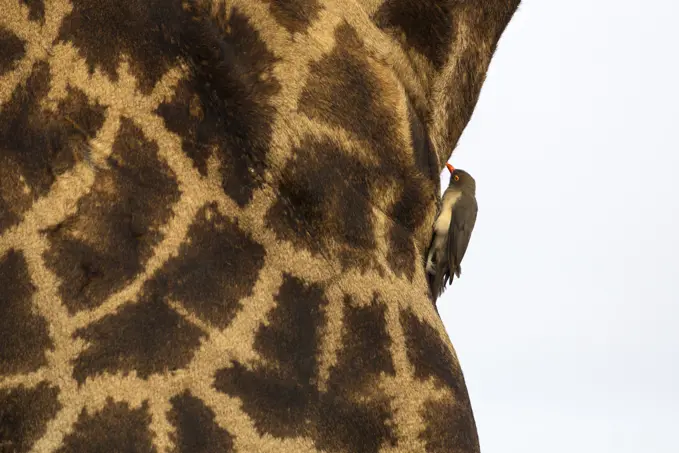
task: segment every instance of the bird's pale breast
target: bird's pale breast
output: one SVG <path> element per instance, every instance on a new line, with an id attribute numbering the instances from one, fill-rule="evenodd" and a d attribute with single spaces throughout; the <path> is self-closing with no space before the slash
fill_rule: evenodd
<path id="1" fill-rule="evenodd" d="M 439 217 L 436 219 L 434 228 L 437 234 L 443 234 L 447 236 L 450 225 L 452 210 L 456 202 L 461 197 L 461 191 L 457 190 L 453 191 L 447 191 L 443 195 L 441 211 Z"/>

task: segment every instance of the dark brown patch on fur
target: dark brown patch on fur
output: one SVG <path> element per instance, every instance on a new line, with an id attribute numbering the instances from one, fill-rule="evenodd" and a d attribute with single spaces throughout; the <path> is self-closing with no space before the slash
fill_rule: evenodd
<path id="1" fill-rule="evenodd" d="M 31 280 L 23 253 L 12 249 L 0 258 L 0 376 L 34 371 L 48 362 L 45 356 L 46 350 L 54 347 L 48 333 L 48 325 L 44 318 L 36 314 L 32 302 L 32 297 L 36 290 Z"/>
<path id="2" fill-rule="evenodd" d="M 224 11 L 220 12 L 215 23 L 205 21 L 196 23 L 194 32 L 186 33 L 194 38 L 185 51 L 192 61 L 193 69 L 191 78 L 179 84 L 172 102 L 160 104 L 157 112 L 165 121 L 166 126 L 182 138 L 184 152 L 191 158 L 195 166 L 203 175 L 207 175 L 207 160 L 213 154 L 219 160 L 223 190 L 242 207 L 252 199 L 253 191 L 262 186 L 275 111 L 269 100 L 280 90 L 280 85 L 273 75 L 273 67 L 276 60 L 244 15 L 234 8 L 228 19 Z"/>
<path id="3" fill-rule="evenodd" d="M 327 139 L 320 140 L 306 136 L 300 147 L 293 150 L 293 156 L 284 167 L 279 184 L 279 197 L 266 214 L 267 225 L 274 230 L 278 239 L 290 241 L 297 247 L 304 248 L 315 254 L 328 254 L 336 250 L 342 258 L 344 267 L 355 266 L 363 269 L 377 265 L 372 254 L 376 248 L 372 206 L 369 201 L 373 192 L 375 173 L 379 170 L 351 155 L 350 151 Z"/>
<path id="4" fill-rule="evenodd" d="M 342 347 L 337 356 L 337 364 L 331 369 L 328 385 L 328 400 L 345 400 L 358 406 L 366 405 L 365 412 L 360 416 L 366 416 L 360 429 L 349 425 L 341 419 L 346 415 L 342 411 L 321 413 L 322 418 L 319 424 L 319 448 L 340 449 L 346 446 L 361 446 L 361 451 L 377 452 L 383 443 L 388 443 L 393 446 L 396 442 L 396 435 L 388 424 L 392 416 L 389 399 L 374 387 L 382 374 L 394 376 L 395 372 L 390 350 L 391 340 L 386 327 L 386 307 L 376 293 L 370 304 L 363 306 L 355 306 L 350 296 L 344 296 L 344 323 L 341 343 Z"/>
<path id="5" fill-rule="evenodd" d="M 221 369 L 216 373 L 214 386 L 217 390 L 242 400 L 242 408 L 253 421 L 257 430 L 261 435 L 268 434 L 280 438 L 289 438 L 311 435 L 311 427 L 305 426 L 304 419 L 313 419 L 313 404 L 308 400 L 317 396 L 309 385 L 298 382 L 294 379 L 287 379 L 274 367 L 258 367 L 250 369 L 239 362 L 233 362 L 231 367 Z M 288 369 L 291 365 L 284 364 Z"/>
<path id="6" fill-rule="evenodd" d="M 159 228 L 170 218 L 172 205 L 180 197 L 174 174 L 165 162 L 158 160 L 158 147 L 156 143 L 148 141 L 141 130 L 130 119 L 122 118 L 121 125 L 112 148 L 112 154 L 107 160 L 110 169 L 98 170 L 92 191 L 78 201 L 77 212 L 46 232 L 52 245 L 45 253 L 45 262 L 60 278 L 59 294 L 70 313 L 97 307 L 109 296 L 124 287 L 142 270 L 145 263 L 152 255 L 153 247 L 163 238 Z"/>
<path id="7" fill-rule="evenodd" d="M 114 373 L 122 371 L 125 375 L 135 370 L 138 376 L 144 379 L 155 373 L 163 373 L 184 367 L 189 363 L 205 334 L 197 327 L 187 321 L 161 301 L 159 296 L 152 294 L 144 294 L 138 303 L 124 306 L 116 313 L 105 317 L 96 323 L 76 331 L 74 336 L 86 341 L 89 345 L 74 362 L 73 376 L 80 385 L 85 379 L 106 372 Z"/>
<path id="8" fill-rule="evenodd" d="M 42 382 L 33 388 L 27 388 L 22 385 L 12 390 L 0 389 L 0 451 L 4 453 L 24 453 L 30 451 L 33 445 L 45 432 L 47 423 L 56 416 L 61 407 L 58 399 L 59 391 L 58 387 L 50 387 L 46 382 Z"/>
<path id="9" fill-rule="evenodd" d="M 389 229 L 388 235 L 389 247 L 386 258 L 392 272 L 400 277 L 406 276 L 411 282 L 415 274 L 415 266 L 419 263 L 412 234 L 401 227 L 397 224 L 393 224 Z"/>
<path id="10" fill-rule="evenodd" d="M 238 362 L 233 362 L 233 367 L 220 370 L 216 373 L 215 386 L 218 390 L 242 399 L 243 408 L 252 418 L 259 432 L 279 437 L 291 437 L 308 434 L 304 421 L 310 414 L 313 404 L 310 400 L 315 393 L 314 382 L 318 371 L 319 331 L 326 324 L 322 309 L 328 302 L 324 294 L 324 288 L 316 283 L 308 285 L 298 278 L 285 273 L 283 282 L 275 299 L 278 305 L 270 311 L 266 323 L 261 326 L 256 334 L 254 346 L 264 360 L 253 371 Z"/>
<path id="11" fill-rule="evenodd" d="M 31 204 L 31 199 L 20 191 L 22 183 L 20 179 L 21 175 L 13 169 L 7 167 L 3 168 L 3 163 L 0 161 L 0 235 L 9 227 L 19 223 L 22 217 L 22 213 L 29 209 Z M 3 160 L 1 155 L 0 160 Z"/>
<path id="12" fill-rule="evenodd" d="M 129 59 L 131 71 L 137 79 L 142 92 L 148 94 L 164 74 L 181 60 L 197 71 L 203 79 L 195 85 L 207 82 L 211 73 L 220 77 L 214 77 L 215 89 L 227 87 L 231 90 L 222 101 L 234 98 L 233 81 L 247 85 L 238 87 L 239 94 L 247 94 L 252 82 L 257 82 L 261 72 L 256 70 L 271 64 L 271 56 L 255 30 L 247 24 L 247 19 L 234 8 L 228 17 L 223 3 L 218 11 L 213 10 L 209 2 L 199 1 L 162 0 L 106 2 L 95 0 L 73 0 L 73 10 L 64 20 L 57 41 L 69 41 L 77 47 L 81 56 L 86 60 L 92 73 L 97 66 L 114 81 L 118 80 L 118 67 L 125 57 Z M 259 82 L 257 90 L 266 90 L 273 82 Z M 200 87 L 208 93 L 213 90 L 209 87 Z M 240 124 L 248 125 L 247 120 Z"/>
<path id="13" fill-rule="evenodd" d="M 310 117 L 341 128 L 355 135 L 369 146 L 374 149 L 376 154 L 383 158 L 395 153 L 392 159 L 397 159 L 400 154 L 395 140 L 399 134 L 396 129 L 398 121 L 394 112 L 383 103 L 381 83 L 373 73 L 366 57 L 367 53 L 354 29 L 348 25 L 341 25 L 335 33 L 336 45 L 334 50 L 321 60 L 310 65 L 310 75 L 299 99 L 299 110 Z"/>
<path id="14" fill-rule="evenodd" d="M 65 436 L 62 447 L 58 449 L 56 453 L 92 453 L 115 452 L 155 453 L 156 450 L 152 443 L 152 435 L 149 429 L 151 418 L 148 409 L 148 403 L 144 402 L 139 409 L 131 409 L 127 402 L 115 402 L 109 397 L 106 405 L 102 410 L 91 415 L 84 408 L 79 416 L 72 432 Z"/>
<path id="15" fill-rule="evenodd" d="M 13 69 L 16 62 L 24 56 L 26 51 L 25 42 L 9 30 L 1 26 L 0 27 L 0 76 Z"/>
<path id="16" fill-rule="evenodd" d="M 434 379 L 434 383 L 439 386 L 447 386 L 455 393 L 466 393 L 463 379 L 456 360 L 435 329 L 425 322 L 420 320 L 415 313 L 409 310 L 401 311 L 400 319 L 406 340 L 407 356 L 414 369 L 414 374 L 417 379 L 422 380 Z"/>
<path id="17" fill-rule="evenodd" d="M 370 305 L 355 306 L 350 295 L 345 296 L 344 303 L 344 319 L 342 339 L 342 348 L 337 357 L 337 362 L 332 370 L 328 385 L 334 393 L 350 395 L 355 394 L 370 393 L 375 389 L 371 388 L 382 373 L 393 376 L 395 372 L 390 350 L 392 342 L 386 327 L 386 306 L 375 293 Z"/>
<path id="18" fill-rule="evenodd" d="M 41 23 L 45 23 L 45 5 L 44 0 L 21 0 L 21 2 L 28 6 L 29 10 L 29 19 L 33 21 L 37 21 Z"/>
<path id="19" fill-rule="evenodd" d="M 308 386 L 316 376 L 318 371 L 317 357 L 319 352 L 319 330 L 325 326 L 326 322 L 323 309 L 328 303 L 322 286 L 318 284 L 308 284 L 297 278 L 285 273 L 283 282 L 275 299 L 277 306 L 267 315 L 267 324 L 261 327 L 255 337 L 254 347 L 268 364 L 276 364 L 282 379 L 294 381 L 301 385 Z"/>
<path id="20" fill-rule="evenodd" d="M 33 70 L 26 83 L 18 86 L 8 103 L 4 104 L 0 114 L 0 191 L 0 232 L 21 220 L 21 216 L 34 200 L 47 194 L 57 176 L 71 168 L 87 147 L 87 141 L 95 135 L 103 123 L 105 109 L 98 104 L 90 104 L 83 92 L 68 87 L 67 98 L 60 101 L 55 112 L 42 109 L 40 104 L 49 92 L 50 84 L 49 65 L 43 61 L 34 65 Z"/>
<path id="21" fill-rule="evenodd" d="M 468 3 L 460 0 L 386 0 L 382 5 L 373 18 L 377 26 L 386 31 L 393 29 L 395 38 L 404 33 L 406 47 L 414 49 L 429 59 L 437 70 L 441 69 L 446 63 L 451 45 L 456 31 L 454 22 L 456 17 L 463 8 L 467 7 Z"/>
<path id="22" fill-rule="evenodd" d="M 467 398 L 465 400 L 457 402 L 451 400 L 443 401 L 428 401 L 424 404 L 421 414 L 426 427 L 419 436 L 425 443 L 426 451 L 430 453 L 448 453 L 453 451 L 464 453 L 476 453 L 480 451 L 479 442 L 473 413 Z"/>
<path id="23" fill-rule="evenodd" d="M 387 399 L 373 383 L 379 371 L 393 373 L 393 366 L 386 354 L 387 341 L 382 309 L 374 305 L 366 309 L 346 308 L 350 321 L 357 323 L 344 331 L 345 349 L 340 352 L 340 361 L 331 371 L 331 385 L 328 392 L 320 392 L 317 387 L 319 346 L 320 336 L 326 323 L 322 308 L 328 303 L 324 295 L 324 288 L 316 284 L 308 285 L 291 275 L 286 275 L 276 298 L 278 304 L 269 314 L 267 324 L 260 327 L 255 340 L 255 348 L 264 360 L 250 368 L 238 362 L 216 373 L 215 386 L 218 390 L 240 398 L 244 409 L 253 420 L 259 432 L 277 437 L 309 437 L 315 441 L 317 448 L 332 451 L 350 451 L 358 453 L 376 453 L 384 442 L 395 443 L 395 438 L 388 421 L 392 415 Z M 376 341 L 376 353 L 361 349 L 372 340 Z M 356 375 L 360 364 L 366 364 L 367 371 L 365 376 Z M 347 335 L 357 335 L 361 337 L 347 341 Z M 370 357 L 377 359 L 375 363 L 367 364 Z"/>
<path id="24" fill-rule="evenodd" d="M 316 19 L 321 8 L 317 0 L 263 0 L 269 4 L 271 13 L 278 23 L 285 28 L 291 33 L 301 32 L 305 32 L 311 23 Z"/>
<path id="25" fill-rule="evenodd" d="M 228 453 L 233 451 L 233 442 L 231 434 L 216 423 L 214 412 L 199 399 L 186 390 L 183 394 L 173 397 L 170 401 L 173 407 L 168 416 L 169 421 L 176 428 L 176 433 L 171 435 L 175 444 L 174 453 Z"/>
<path id="26" fill-rule="evenodd" d="M 205 322 L 225 329 L 242 307 L 240 300 L 251 295 L 260 271 L 264 264 L 265 250 L 263 246 L 256 242 L 233 221 L 220 214 L 215 205 L 208 205 L 199 211 L 193 224 L 188 230 L 186 242 L 180 247 L 176 257 L 170 259 L 154 279 L 154 286 L 172 300 L 179 302 Z"/>
<path id="27" fill-rule="evenodd" d="M 91 72 L 98 68 L 108 75 L 114 82 L 118 80 L 118 67 L 127 55 L 130 65 L 130 69 L 139 82 L 140 88 L 145 94 L 150 93 L 156 83 L 175 62 L 179 49 L 175 39 L 180 39 L 183 21 L 188 20 L 188 14 L 181 11 L 181 0 L 115 1 L 85 0 L 72 0 L 73 9 L 64 19 L 56 41 L 70 42 L 78 49 L 80 56 L 85 59 Z"/>

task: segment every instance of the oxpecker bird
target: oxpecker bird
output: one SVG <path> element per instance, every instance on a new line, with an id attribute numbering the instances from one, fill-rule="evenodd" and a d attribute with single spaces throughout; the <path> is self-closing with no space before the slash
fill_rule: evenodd
<path id="1" fill-rule="evenodd" d="M 476 186 L 474 178 L 464 170 L 456 169 L 450 164 L 446 164 L 451 174 L 449 187 L 444 192 L 439 213 L 434 223 L 432 240 L 429 249 L 426 268 L 432 299 L 434 300 L 440 296 L 448 283 L 452 283 L 454 276 L 460 277 L 461 269 L 460 265 L 468 246 L 476 220 L 478 208 L 475 193 Z"/>

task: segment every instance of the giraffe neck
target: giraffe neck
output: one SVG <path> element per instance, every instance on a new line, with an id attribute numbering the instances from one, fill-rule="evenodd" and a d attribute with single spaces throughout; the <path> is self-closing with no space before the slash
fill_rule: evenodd
<path id="1" fill-rule="evenodd" d="M 0 375 L 0 451 L 67 453 L 97 451 L 403 453 L 412 451 L 478 453 L 478 438 L 462 372 L 447 334 L 428 298 L 423 256 L 436 211 L 438 171 L 471 114 L 493 47 L 517 2 L 484 2 L 397 0 L 2 0 L 0 19 Z"/>

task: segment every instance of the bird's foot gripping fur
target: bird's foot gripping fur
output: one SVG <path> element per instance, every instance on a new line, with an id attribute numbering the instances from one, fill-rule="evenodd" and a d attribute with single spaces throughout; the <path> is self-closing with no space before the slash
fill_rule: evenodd
<path id="1" fill-rule="evenodd" d="M 443 292 L 447 280 L 445 277 L 446 273 L 446 264 L 447 260 L 445 254 L 447 242 L 447 235 L 434 232 L 427 256 L 426 267 L 427 281 L 428 279 L 430 293 L 433 300 L 437 299 Z"/>
<path id="2" fill-rule="evenodd" d="M 431 249 L 430 249 L 426 263 L 426 265 L 425 269 L 427 274 L 435 274 L 436 272 L 436 263 L 435 250 Z"/>

